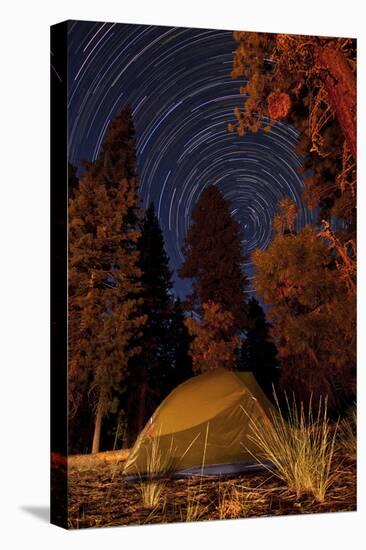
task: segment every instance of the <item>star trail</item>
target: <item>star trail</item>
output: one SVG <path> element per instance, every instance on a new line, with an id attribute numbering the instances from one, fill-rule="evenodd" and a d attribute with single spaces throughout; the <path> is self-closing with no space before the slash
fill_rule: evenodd
<path id="1" fill-rule="evenodd" d="M 266 248 L 271 239 L 271 222 L 278 199 L 289 195 L 299 206 L 298 227 L 310 222 L 310 215 L 302 201 L 303 182 L 298 170 L 301 160 L 294 151 L 298 136 L 296 130 L 279 122 L 270 133 L 247 134 L 244 138 L 226 131 L 227 123 L 233 121 L 233 109 L 243 102 L 245 96 L 239 94 L 239 89 L 246 81 L 242 79 L 232 79 L 230 75 L 235 42 L 231 31 L 85 22 L 69 22 L 69 161 L 80 168 L 81 159 L 96 160 L 107 126 L 126 104 L 131 105 L 136 129 L 137 159 L 140 193 L 144 207 L 153 201 L 162 228 L 172 269 L 176 272 L 183 259 L 181 245 L 189 225 L 191 212 L 202 190 L 206 185 L 215 184 L 221 189 L 241 227 L 246 272 L 251 280 L 253 273 L 250 255 L 255 248 Z M 174 273 L 175 293 L 184 296 L 189 288 L 189 282 L 180 280 Z"/>

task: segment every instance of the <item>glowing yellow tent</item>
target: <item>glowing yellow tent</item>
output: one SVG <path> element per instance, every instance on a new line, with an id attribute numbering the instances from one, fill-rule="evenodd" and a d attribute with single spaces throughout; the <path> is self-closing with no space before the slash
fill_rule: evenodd
<path id="1" fill-rule="evenodd" d="M 221 368 L 192 378 L 175 388 L 156 410 L 139 436 L 125 465 L 124 475 L 162 474 L 167 471 L 190 474 L 195 473 L 228 473 L 243 470 L 257 462 L 253 456 L 258 457 L 260 453 L 250 438 L 250 420 L 257 422 L 270 422 L 273 407 L 257 383 L 252 373 L 229 371 Z"/>

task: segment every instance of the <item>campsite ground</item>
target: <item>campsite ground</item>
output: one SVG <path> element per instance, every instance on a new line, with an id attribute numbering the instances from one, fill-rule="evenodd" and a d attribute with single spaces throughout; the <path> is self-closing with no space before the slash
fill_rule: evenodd
<path id="1" fill-rule="evenodd" d="M 141 492 L 144 488 L 143 484 L 124 481 L 122 474 L 123 464 L 127 456 L 125 451 L 69 458 L 69 514 L 68 527 L 76 528 L 145 524 L 201 520 L 315 513 L 345 511 L 352 511 L 356 509 L 356 462 L 340 447 L 335 454 L 332 467 L 334 475 L 334 481 L 328 491 L 324 502 L 317 502 L 309 495 L 303 495 L 299 498 L 294 494 L 288 491 L 284 483 L 267 471 L 258 474 L 245 474 L 233 477 L 215 477 L 160 480 L 161 495 L 158 504 L 154 507 L 144 507 Z M 57 483 L 66 471 L 66 464 L 54 457 L 52 483 Z"/>

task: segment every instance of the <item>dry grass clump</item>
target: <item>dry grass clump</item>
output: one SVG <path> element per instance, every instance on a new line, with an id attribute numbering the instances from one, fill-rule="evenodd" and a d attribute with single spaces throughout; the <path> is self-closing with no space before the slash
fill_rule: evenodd
<path id="1" fill-rule="evenodd" d="M 178 467 L 179 463 L 197 440 L 199 434 L 194 438 L 178 461 L 174 459 L 174 441 L 172 437 L 168 451 L 160 449 L 159 440 L 160 442 L 160 431 L 152 437 L 149 437 L 148 443 L 145 448 L 146 456 L 146 472 L 139 474 L 140 479 L 139 488 L 144 508 L 154 508 L 161 503 L 163 493 L 166 487 L 169 474 Z M 194 515 L 200 516 L 195 500 L 195 496 L 192 491 L 188 491 L 187 518 L 193 518 Z M 203 472 L 207 445 L 208 427 L 208 423 L 206 431 L 206 436 L 201 473 L 201 479 Z M 188 521 L 193 521 L 193 519 L 185 519 Z M 132 462 L 136 459 L 132 456 Z"/>
<path id="2" fill-rule="evenodd" d="M 191 480 L 188 481 L 187 494 L 187 506 L 184 512 L 185 513 L 181 513 L 182 519 L 187 522 L 196 521 L 202 518 L 202 517 L 207 510 L 207 507 L 202 508 L 200 498 L 202 494 L 202 485 L 204 478 L 203 474 L 205 465 L 206 457 L 206 453 L 208 440 L 209 426 L 209 422 L 207 422 L 204 446 L 201 467 L 200 479 L 199 486 L 193 485 L 191 484 Z M 189 447 L 190 448 L 193 443 L 192 442 Z"/>
<path id="3" fill-rule="evenodd" d="M 260 455 L 270 462 L 271 466 L 265 465 L 272 473 L 285 482 L 289 490 L 295 492 L 297 498 L 305 494 L 310 494 L 319 502 L 324 502 L 326 493 L 338 474 L 337 470 L 331 469 L 338 427 L 331 429 L 327 414 L 327 401 L 320 399 L 317 413 L 314 415 L 311 401 L 306 414 L 302 403 L 299 410 L 294 398 L 291 405 L 286 395 L 288 417 L 287 421 L 283 418 L 277 396 L 275 397 L 278 410 L 272 416 L 272 422 L 259 422 L 254 419 L 250 419 L 251 433 L 249 437 L 256 445 L 260 451 Z"/>
<path id="4" fill-rule="evenodd" d="M 208 507 L 207 505 L 203 505 L 201 501 L 204 496 L 204 492 L 202 489 L 202 476 L 200 482 L 198 486 L 190 479 L 188 481 L 187 488 L 186 503 L 186 507 L 182 508 L 181 506 L 181 515 L 182 521 L 188 522 L 197 521 L 203 518 L 203 516 L 207 513 Z"/>
<path id="5" fill-rule="evenodd" d="M 140 492 L 142 501 L 144 508 L 153 509 L 160 504 L 162 495 L 164 488 L 165 483 L 161 480 L 156 480 L 154 481 L 140 482 L 139 487 Z"/>
<path id="6" fill-rule="evenodd" d="M 356 425 L 357 427 L 356 410 L 354 406 L 346 418 L 342 420 L 339 426 L 339 444 L 345 451 L 347 456 L 352 460 L 357 460 L 357 432 Z"/>
<path id="7" fill-rule="evenodd" d="M 161 449 L 159 443 L 159 434 L 157 434 L 149 439 L 149 445 L 146 446 L 145 450 L 147 458 L 146 463 L 146 472 L 140 475 L 139 489 L 143 505 L 146 508 L 152 509 L 157 507 L 161 503 L 163 494 L 167 481 L 166 477 L 172 468 L 172 453 L 173 439 L 171 442 L 170 450 L 165 454 Z"/>

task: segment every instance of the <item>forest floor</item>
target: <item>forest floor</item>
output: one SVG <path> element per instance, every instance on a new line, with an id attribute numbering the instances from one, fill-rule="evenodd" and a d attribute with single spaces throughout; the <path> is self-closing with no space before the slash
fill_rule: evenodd
<path id="1" fill-rule="evenodd" d="M 195 477 L 180 479 L 161 479 L 153 490 L 158 489 L 160 496 L 155 506 L 144 506 L 142 492 L 146 487 L 146 483 L 125 481 L 122 474 L 123 464 L 127 457 L 127 452 L 100 453 L 97 459 L 88 456 L 70 457 L 68 471 L 68 504 L 69 508 L 68 521 L 68 528 L 79 528 L 210 520 L 251 517 L 318 513 L 356 510 L 356 463 L 339 448 L 334 455 L 332 471 L 336 474 L 334 480 L 328 491 L 324 502 L 318 502 L 309 495 L 303 495 L 299 498 L 288 490 L 283 482 L 266 470 L 260 473 L 247 473 L 233 477 Z M 67 470 L 65 462 L 54 457 L 52 481 L 55 489 Z"/>

